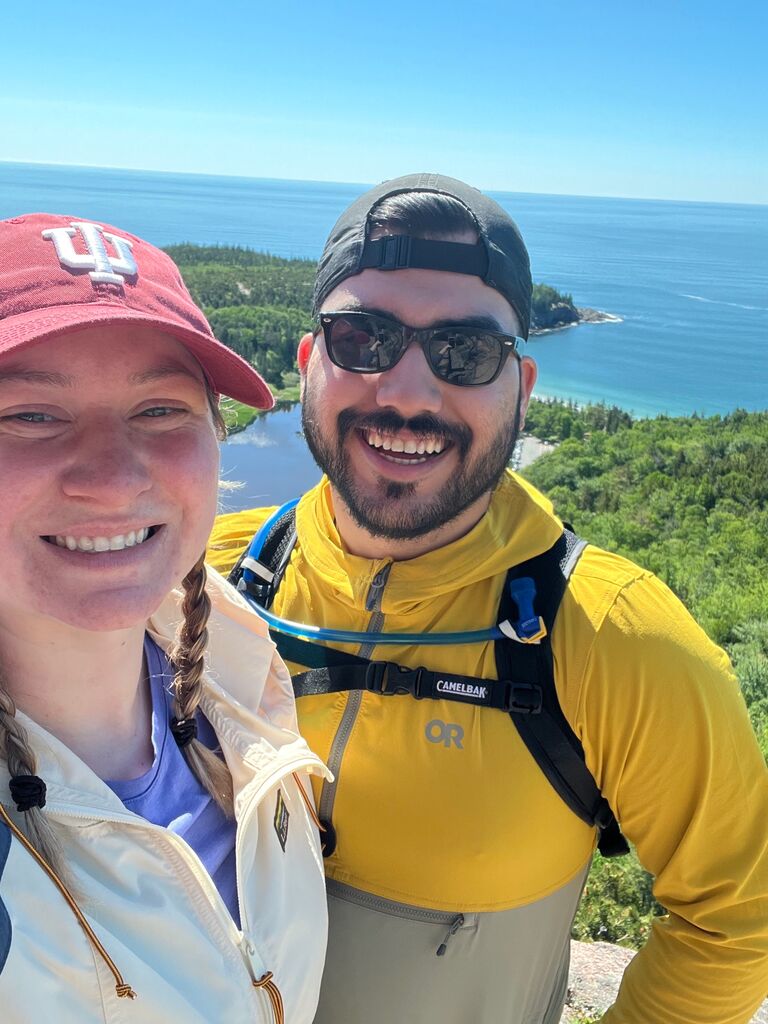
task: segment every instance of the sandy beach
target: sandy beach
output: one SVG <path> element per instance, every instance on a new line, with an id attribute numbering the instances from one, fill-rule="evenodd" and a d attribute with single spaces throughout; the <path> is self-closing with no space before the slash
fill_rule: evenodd
<path id="1" fill-rule="evenodd" d="M 541 455 L 553 450 L 557 446 L 551 443 L 543 441 L 531 435 L 523 435 L 517 442 L 513 456 L 510 462 L 511 468 L 516 471 L 524 468 L 532 463 Z"/>

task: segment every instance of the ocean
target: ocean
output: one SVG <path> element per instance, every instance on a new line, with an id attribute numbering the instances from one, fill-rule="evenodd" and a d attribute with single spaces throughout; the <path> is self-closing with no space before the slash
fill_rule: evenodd
<path id="1" fill-rule="evenodd" d="M 572 295 L 576 304 L 606 311 L 622 318 L 618 323 L 586 324 L 534 338 L 527 347 L 539 365 L 538 395 L 617 404 L 639 416 L 726 413 L 738 407 L 750 410 L 768 409 L 768 207 L 510 193 L 492 193 L 518 223 L 530 250 L 534 277 Z M 288 257 L 318 257 L 325 237 L 338 214 L 366 187 L 360 185 L 0 163 L 0 218 L 42 210 L 108 221 L 162 246 L 182 241 L 244 245 Z"/>

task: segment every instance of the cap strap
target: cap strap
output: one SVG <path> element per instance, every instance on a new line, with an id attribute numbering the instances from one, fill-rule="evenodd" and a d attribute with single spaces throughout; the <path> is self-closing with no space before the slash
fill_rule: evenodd
<path id="1" fill-rule="evenodd" d="M 360 265 L 360 269 L 373 268 L 383 270 L 414 268 L 456 272 L 485 278 L 488 270 L 488 255 L 483 243 L 469 244 L 410 237 L 403 234 L 365 240 Z"/>

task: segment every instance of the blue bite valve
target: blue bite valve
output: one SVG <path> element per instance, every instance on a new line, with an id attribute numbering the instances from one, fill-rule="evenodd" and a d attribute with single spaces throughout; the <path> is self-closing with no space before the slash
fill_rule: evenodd
<path id="1" fill-rule="evenodd" d="M 534 610 L 534 602 L 536 595 L 536 588 L 533 579 L 529 577 L 522 577 L 509 581 L 509 590 L 518 610 L 518 619 L 513 624 L 516 633 L 521 640 L 531 640 L 542 635 L 543 625 L 541 620 Z"/>

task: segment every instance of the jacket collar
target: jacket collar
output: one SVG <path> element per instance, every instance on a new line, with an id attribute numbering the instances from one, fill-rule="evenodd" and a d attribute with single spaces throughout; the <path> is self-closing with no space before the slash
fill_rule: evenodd
<path id="1" fill-rule="evenodd" d="M 400 614 L 422 601 L 453 592 L 506 571 L 509 567 L 527 560 L 552 546 L 562 532 L 562 524 L 554 514 L 551 503 L 519 476 L 507 471 L 494 491 L 488 511 L 469 533 L 448 545 L 412 559 L 393 563 L 383 597 L 382 612 Z M 326 477 L 304 496 L 297 507 L 297 529 L 302 556 L 320 579 L 320 585 L 331 586 L 340 601 L 359 610 L 363 608 L 370 583 L 375 574 L 388 561 L 363 559 L 346 551 L 335 525 L 330 486 Z"/>

